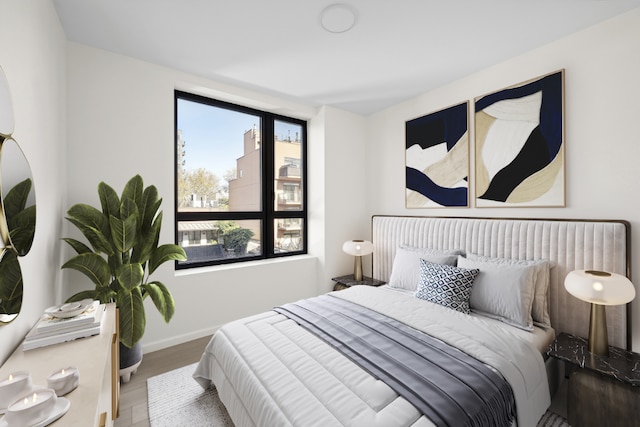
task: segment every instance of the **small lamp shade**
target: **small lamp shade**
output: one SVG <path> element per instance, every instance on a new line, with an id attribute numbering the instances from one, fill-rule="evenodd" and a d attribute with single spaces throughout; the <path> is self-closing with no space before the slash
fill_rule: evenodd
<path id="1" fill-rule="evenodd" d="M 577 298 L 587 302 L 603 305 L 618 305 L 627 303 L 631 301 L 635 298 L 635 288 L 628 278 L 620 274 L 589 270 L 576 270 L 569 273 L 565 279 L 565 289 L 572 295 Z"/>
<path id="2" fill-rule="evenodd" d="M 625 304 L 633 300 L 635 296 L 635 288 L 628 278 L 620 274 L 591 270 L 576 270 L 569 273 L 565 279 L 565 289 L 576 298 L 591 303 L 588 344 L 588 350 L 592 353 L 607 357 L 609 353 L 605 306 Z"/>
<path id="3" fill-rule="evenodd" d="M 352 240 L 346 241 L 343 245 L 343 251 L 348 254 L 355 256 L 354 263 L 354 281 L 361 281 L 364 279 L 362 265 L 362 256 L 370 254 L 373 252 L 373 245 L 370 241 L 360 240 Z"/>
<path id="4" fill-rule="evenodd" d="M 373 245 L 370 241 L 360 240 L 352 240 L 346 241 L 343 245 L 343 251 L 348 254 L 355 256 L 361 256 L 371 254 L 373 251 Z"/>

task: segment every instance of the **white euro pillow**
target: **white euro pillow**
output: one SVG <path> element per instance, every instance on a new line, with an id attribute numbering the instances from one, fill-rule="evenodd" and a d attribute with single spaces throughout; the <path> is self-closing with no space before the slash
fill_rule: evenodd
<path id="1" fill-rule="evenodd" d="M 420 259 L 424 259 L 430 262 L 439 264 L 452 265 L 456 264 L 458 255 L 464 252 L 460 250 L 443 250 L 427 248 L 421 248 L 404 245 L 400 245 L 396 251 L 388 284 L 391 287 L 412 291 L 416 291 L 418 283 L 420 279 Z"/>
<path id="2" fill-rule="evenodd" d="M 457 264 L 459 268 L 476 269 L 480 271 L 474 281 L 471 289 L 470 306 L 472 311 L 501 321 L 507 324 L 529 331 L 533 331 L 533 322 L 531 314 L 531 310 L 534 297 L 534 288 L 536 271 L 534 266 L 501 265 L 489 262 L 469 259 L 459 256 Z"/>
<path id="3" fill-rule="evenodd" d="M 549 311 L 549 296 L 551 261 L 542 259 L 540 260 L 526 260 L 503 258 L 483 256 L 471 253 L 466 255 L 467 259 L 494 263 L 500 265 L 534 266 L 536 271 L 534 299 L 531 312 L 534 324 L 545 327 L 551 327 Z"/>

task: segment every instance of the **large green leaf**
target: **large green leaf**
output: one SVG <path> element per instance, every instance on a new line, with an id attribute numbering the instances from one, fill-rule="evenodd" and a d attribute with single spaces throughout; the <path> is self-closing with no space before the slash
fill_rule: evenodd
<path id="1" fill-rule="evenodd" d="M 113 276 L 115 277 L 115 273 L 119 267 L 123 264 L 122 257 L 123 254 L 119 253 L 115 253 L 112 255 L 108 256 L 108 262 L 110 270 Z"/>
<path id="2" fill-rule="evenodd" d="M 142 206 L 142 197 L 144 186 L 143 181 L 140 175 L 134 175 L 126 184 L 121 197 L 121 201 L 128 199 L 134 201 L 137 206 Z"/>
<path id="3" fill-rule="evenodd" d="M 156 269 L 158 267 L 165 262 L 170 260 L 183 261 L 187 260 L 186 254 L 183 248 L 177 245 L 173 244 L 166 244 L 160 246 L 154 250 L 149 260 L 149 274 L 152 274 Z"/>
<path id="4" fill-rule="evenodd" d="M 120 201 L 118 196 L 115 190 L 104 182 L 101 182 L 98 186 L 98 192 L 103 213 L 106 218 L 108 218 L 112 215 L 120 218 L 119 214 Z"/>
<path id="5" fill-rule="evenodd" d="M 11 188 L 3 199 L 3 204 L 5 216 L 10 235 L 12 245 L 21 256 L 26 255 L 30 249 L 32 244 L 35 232 L 36 214 L 36 205 L 26 206 L 32 186 L 31 179 L 26 179 Z"/>
<path id="6" fill-rule="evenodd" d="M 160 211 L 155 218 L 152 225 L 151 229 L 154 233 L 153 235 L 155 236 L 153 244 L 154 248 L 158 246 L 159 242 L 159 239 L 160 231 L 163 217 L 163 213 L 164 212 Z"/>
<path id="7" fill-rule="evenodd" d="M 16 253 L 11 250 L 6 250 L 2 256 L 2 261 L 0 264 L 0 314 L 15 314 L 19 313 L 22 305 L 23 297 L 23 284 L 21 271 Z"/>
<path id="8" fill-rule="evenodd" d="M 136 242 L 132 255 L 132 262 L 139 262 L 143 264 L 147 262 L 158 245 L 162 217 L 162 213 L 161 211 L 149 230 L 142 230 L 139 236 L 138 242 Z"/>
<path id="9" fill-rule="evenodd" d="M 139 217 L 140 212 L 138 207 L 134 200 L 126 198 L 122 200 L 120 207 L 120 214 L 119 218 L 124 219 L 128 217 L 133 216 Z"/>
<path id="10" fill-rule="evenodd" d="M 90 205 L 80 203 L 78 204 L 74 204 L 67 212 L 68 217 L 74 219 L 85 226 L 97 229 L 103 232 L 108 229 L 108 221 L 106 216 L 101 211 Z M 103 233 L 106 235 L 109 233 Z"/>
<path id="11" fill-rule="evenodd" d="M 67 217 L 66 219 L 75 225 L 82 233 L 87 239 L 95 252 L 101 252 L 110 255 L 114 253 L 115 251 L 109 239 L 99 230 L 95 228 L 86 226 L 80 222 L 72 218 Z"/>
<path id="12" fill-rule="evenodd" d="M 130 290 L 141 285 L 144 274 L 144 271 L 140 263 L 133 263 L 131 264 L 124 264 L 119 267 L 116 272 L 116 277 L 119 284 L 125 289 Z"/>
<path id="13" fill-rule="evenodd" d="M 127 252 L 131 249 L 136 242 L 137 232 L 137 215 L 133 214 L 122 220 L 113 216 L 110 217 L 110 225 L 112 242 L 118 252 L 122 253 Z"/>
<path id="14" fill-rule="evenodd" d="M 26 228 L 28 227 L 35 228 L 36 214 L 36 205 L 31 205 L 12 215 L 11 218 L 7 218 L 9 228 L 11 229 L 19 227 Z"/>
<path id="15" fill-rule="evenodd" d="M 24 256 L 30 251 L 35 234 L 36 212 L 36 205 L 32 205 L 15 214 L 11 219 L 11 222 L 7 217 L 11 243 L 20 256 Z"/>
<path id="16" fill-rule="evenodd" d="M 102 252 L 111 255 L 114 250 L 112 245 L 106 236 L 110 236 L 109 220 L 100 211 L 93 207 L 85 204 L 75 204 L 67 212 L 68 216 L 67 219 L 79 229 L 91 244 L 95 251 Z"/>
<path id="17" fill-rule="evenodd" d="M 105 287 L 109 286 L 111 276 L 108 263 L 101 255 L 91 252 L 93 253 L 84 253 L 75 256 L 62 265 L 62 268 L 69 268 L 74 269 L 86 275 L 97 287 Z"/>
<path id="18" fill-rule="evenodd" d="M 148 231 L 151 227 L 154 219 L 160 207 L 162 200 L 158 198 L 158 192 L 155 186 L 151 185 L 144 190 L 142 198 L 142 202 L 139 206 L 141 219 L 140 228 L 143 232 Z"/>
<path id="19" fill-rule="evenodd" d="M 12 218 L 24 209 L 26 205 L 32 185 L 31 179 L 27 178 L 17 184 L 9 190 L 3 200 L 5 215 L 9 223 L 9 227 L 11 227 L 11 222 Z"/>
<path id="20" fill-rule="evenodd" d="M 119 318 L 119 322 L 120 340 L 123 345 L 130 348 L 138 342 L 142 337 L 144 333 L 146 324 L 146 319 L 142 296 L 140 288 L 135 288 L 128 290 L 121 288 L 118 293 L 117 300 L 117 304 L 120 313 Z"/>
<path id="21" fill-rule="evenodd" d="M 67 243 L 75 250 L 77 254 L 88 253 L 93 253 L 92 249 L 87 246 L 83 243 L 75 239 L 69 238 L 65 238 L 61 239 L 63 240 Z"/>
<path id="22" fill-rule="evenodd" d="M 171 319 L 175 312 L 175 302 L 168 288 L 163 283 L 156 281 L 147 283 L 144 287 L 145 291 L 148 293 L 157 309 L 161 314 L 167 324 Z"/>

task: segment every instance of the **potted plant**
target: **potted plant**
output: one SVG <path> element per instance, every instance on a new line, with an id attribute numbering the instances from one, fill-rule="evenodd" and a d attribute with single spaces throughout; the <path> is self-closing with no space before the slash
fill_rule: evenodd
<path id="1" fill-rule="evenodd" d="M 115 302 L 120 311 L 119 326 L 121 349 L 121 369 L 132 365 L 122 366 L 128 349 L 135 348 L 140 360 L 133 362 L 139 364 L 142 357 L 139 342 L 145 332 L 146 318 L 143 301 L 149 296 L 166 322 L 170 322 L 175 310 L 174 300 L 168 288 L 162 282 L 150 280 L 150 276 L 164 262 L 172 260 L 186 261 L 186 254 L 180 246 L 173 244 L 158 245 L 162 219 L 161 204 L 155 185 L 145 188 L 141 176 L 137 174 L 127 182 L 120 198 L 110 186 L 102 182 L 98 186 L 101 210 L 85 204 L 75 204 L 68 210 L 66 219 L 76 226 L 88 241 L 89 246 L 77 239 L 63 238 L 77 253 L 61 267 L 70 268 L 82 272 L 94 283 L 94 289 L 82 291 L 70 297 L 67 302 L 77 301 L 87 298 L 98 300 L 104 303 Z"/>

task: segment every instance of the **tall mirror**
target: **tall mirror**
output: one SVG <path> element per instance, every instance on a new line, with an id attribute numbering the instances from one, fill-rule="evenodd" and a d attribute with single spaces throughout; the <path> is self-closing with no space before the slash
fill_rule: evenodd
<path id="1" fill-rule="evenodd" d="M 0 66 L 0 325 L 13 321 L 19 313 L 22 305 L 23 297 L 23 280 L 18 258 L 27 254 L 31 248 L 35 233 L 36 212 L 32 173 L 26 158 L 20 147 L 12 137 L 14 129 L 14 118 L 9 87 L 4 72 Z"/>
<path id="2" fill-rule="evenodd" d="M 12 248 L 2 248 L 0 255 L 0 325 L 8 323 L 14 320 L 19 313 L 22 305 L 23 295 L 23 286 L 21 269 L 18 260 L 17 254 Z"/>

